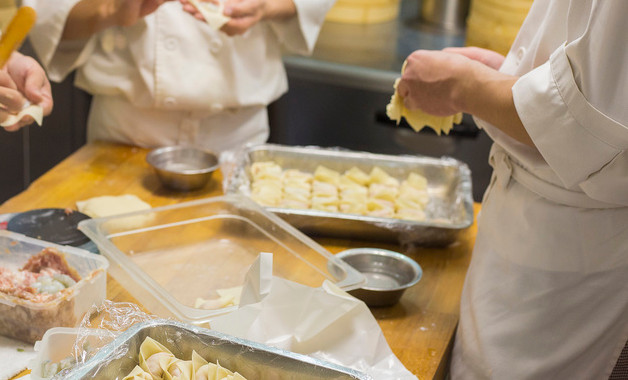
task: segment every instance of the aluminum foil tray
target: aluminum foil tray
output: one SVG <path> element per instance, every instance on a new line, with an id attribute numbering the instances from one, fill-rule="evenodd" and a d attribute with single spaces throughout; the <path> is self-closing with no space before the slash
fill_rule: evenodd
<path id="1" fill-rule="evenodd" d="M 211 363 L 219 361 L 221 366 L 240 373 L 248 379 L 255 380 L 271 379 L 276 380 L 306 380 L 323 379 L 346 380 L 372 380 L 371 376 L 351 369 L 302 355 L 226 335 L 210 330 L 169 320 L 155 320 L 136 324 L 101 349 L 93 358 L 64 375 L 63 379 L 116 379 L 120 380 L 130 372 L 138 362 L 139 348 L 147 335 L 163 344 L 178 358 L 189 360 L 193 349 Z"/>
<path id="2" fill-rule="evenodd" d="M 453 158 L 435 158 L 420 156 L 399 156 L 314 147 L 293 147 L 271 144 L 247 146 L 226 159 L 223 171 L 225 192 L 250 195 L 250 168 L 253 163 L 263 161 L 274 161 L 285 169 L 295 169 L 312 173 L 320 165 L 342 172 L 354 166 L 368 173 L 374 166 L 378 166 L 401 181 L 413 171 L 427 178 L 430 201 L 426 207 L 427 220 L 421 222 L 323 211 L 268 207 L 266 209 L 276 214 L 306 234 L 354 239 L 371 240 L 416 244 L 426 246 L 445 246 L 455 241 L 459 233 L 474 223 L 471 174 L 467 165 Z"/>

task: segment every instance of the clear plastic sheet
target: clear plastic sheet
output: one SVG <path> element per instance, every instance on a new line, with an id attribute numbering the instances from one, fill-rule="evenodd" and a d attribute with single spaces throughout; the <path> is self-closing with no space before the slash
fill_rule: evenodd
<path id="1" fill-rule="evenodd" d="M 313 146 L 293 147 L 271 144 L 248 145 L 240 149 L 224 152 L 221 156 L 221 170 L 223 174 L 223 189 L 226 194 L 236 193 L 251 196 L 250 166 L 255 162 L 274 161 L 285 169 L 297 169 L 311 174 L 319 164 L 342 173 L 355 166 L 368 173 L 373 167 L 378 166 L 397 179 L 403 179 L 413 171 L 427 177 L 430 200 L 425 209 L 427 217 L 425 221 L 415 221 L 304 209 L 296 209 L 273 207 L 265 207 L 307 234 L 345 238 L 360 238 L 366 240 L 392 241 L 403 244 L 411 244 L 427 246 L 445 246 L 455 241 L 459 233 L 473 224 L 473 206 L 470 170 L 467 165 L 453 158 L 446 157 L 438 158 L 402 155 L 398 156 L 351 151 L 339 148 L 324 148 Z"/>
<path id="2" fill-rule="evenodd" d="M 64 379 L 70 371 L 85 364 L 104 347 L 110 343 L 123 332 L 138 323 L 160 319 L 158 317 L 144 312 L 138 305 L 131 303 L 118 303 L 106 300 L 99 306 L 94 306 L 86 313 L 76 331 L 76 339 L 71 354 L 60 362 L 41 363 L 41 373 L 36 375 L 43 378 Z M 126 355 L 125 351 L 121 350 L 119 355 Z"/>

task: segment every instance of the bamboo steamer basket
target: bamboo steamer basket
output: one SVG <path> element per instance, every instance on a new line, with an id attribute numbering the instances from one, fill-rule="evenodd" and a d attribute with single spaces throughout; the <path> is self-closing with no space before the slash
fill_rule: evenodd
<path id="1" fill-rule="evenodd" d="M 326 21 L 343 23 L 358 24 L 366 24 L 381 23 L 391 21 L 397 18 L 399 14 L 400 0 L 338 0 L 326 15 Z"/>
<path id="2" fill-rule="evenodd" d="M 466 45 L 482 47 L 496 51 L 502 54 L 507 54 L 532 4 L 533 0 L 472 0 L 469 15 L 467 19 L 467 24 Z"/>

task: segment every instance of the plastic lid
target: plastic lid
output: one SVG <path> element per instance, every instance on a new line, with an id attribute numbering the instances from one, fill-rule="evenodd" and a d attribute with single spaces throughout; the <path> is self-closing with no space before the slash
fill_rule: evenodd
<path id="1" fill-rule="evenodd" d="M 88 216 L 77 211 L 68 212 L 64 209 L 58 208 L 48 208 L 44 209 L 37 209 L 17 214 L 8 221 L 7 230 L 14 232 L 20 233 L 29 237 L 43 240 L 62 245 L 68 245 L 77 247 L 87 243 L 91 240 L 76 228 L 80 221 L 90 218 Z"/>

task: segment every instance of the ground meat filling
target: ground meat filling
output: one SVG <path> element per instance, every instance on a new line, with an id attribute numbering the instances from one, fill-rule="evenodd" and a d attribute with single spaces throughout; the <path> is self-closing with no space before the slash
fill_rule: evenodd
<path id="1" fill-rule="evenodd" d="M 38 254 L 30 258 L 22 268 L 17 271 L 13 271 L 6 268 L 0 267 L 0 292 L 23 299 L 35 302 L 46 302 L 56 298 L 66 289 L 72 286 L 81 279 L 76 270 L 70 267 L 63 255 L 53 248 L 45 248 Z"/>

